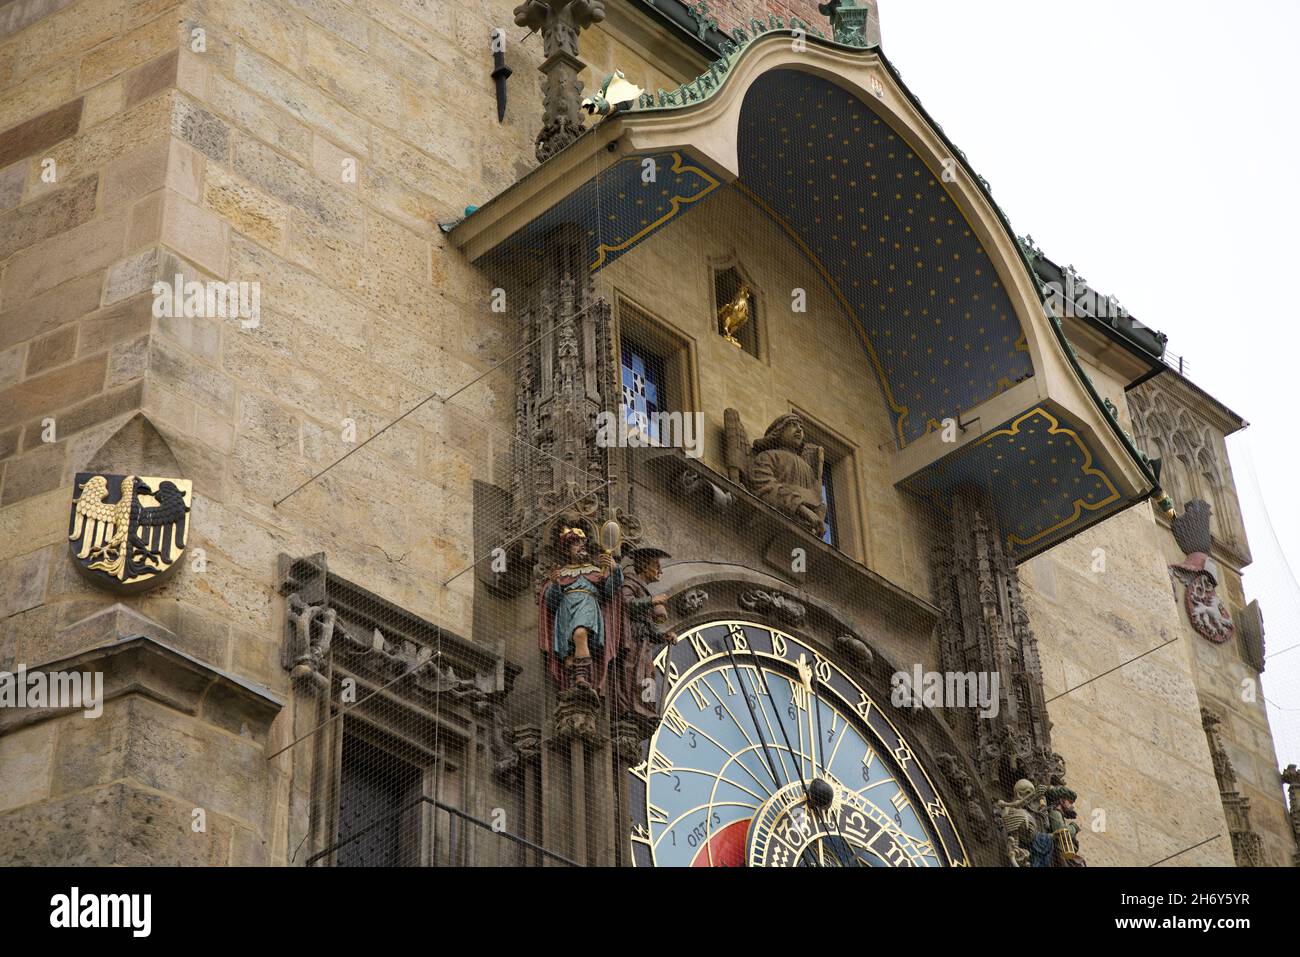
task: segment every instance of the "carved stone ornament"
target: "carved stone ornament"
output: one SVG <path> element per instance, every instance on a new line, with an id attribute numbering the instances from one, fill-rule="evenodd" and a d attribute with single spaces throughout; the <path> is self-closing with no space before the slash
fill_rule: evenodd
<path id="1" fill-rule="evenodd" d="M 835 638 L 835 646 L 840 652 L 864 670 L 870 667 L 875 658 L 869 646 L 860 638 L 855 635 L 840 635 Z"/>
<path id="2" fill-rule="evenodd" d="M 737 409 L 725 409 L 724 414 L 725 445 L 724 454 L 729 477 L 743 485 L 760 500 L 787 516 L 815 537 L 824 536 L 827 507 L 822 496 L 823 448 L 805 441 L 802 417 L 793 412 L 780 416 L 769 425 L 763 437 L 749 444 Z"/>
<path id="3" fill-rule="evenodd" d="M 1242 867 L 1265 866 L 1262 837 L 1252 827 L 1249 799 L 1237 791 L 1235 770 L 1223 742 L 1219 728 L 1223 721 L 1223 716 L 1211 708 L 1201 707 L 1202 723 L 1206 736 L 1229 830 L 1235 863 Z"/>
<path id="4" fill-rule="evenodd" d="M 307 604 L 297 592 L 288 595 L 288 614 L 291 627 L 289 640 L 286 644 L 282 659 L 283 664 L 294 680 L 309 680 L 320 687 L 329 684 L 324 672 L 331 648 L 336 621 L 336 610 L 320 605 Z"/>
<path id="5" fill-rule="evenodd" d="M 1175 518 L 1172 523 L 1175 539 L 1186 552 L 1184 562 L 1170 567 L 1171 574 L 1184 585 L 1184 601 L 1189 620 L 1195 631 L 1211 642 L 1224 643 L 1235 635 L 1235 626 L 1228 608 L 1217 594 L 1217 564 L 1208 554 L 1211 542 L 1210 527 L 1211 508 L 1207 502 L 1196 500 L 1187 503 L 1183 513 Z"/>
<path id="6" fill-rule="evenodd" d="M 516 25 L 541 33 L 545 58 L 539 68 L 543 75 L 544 124 L 535 144 L 538 161 L 544 162 L 574 141 L 584 130 L 581 105 L 583 85 L 578 76 L 586 66 L 578 57 L 578 35 L 584 29 L 605 19 L 606 13 L 602 0 L 528 0 L 514 9 Z"/>
<path id="7" fill-rule="evenodd" d="M 777 591 L 756 589 L 751 589 L 739 593 L 738 605 L 745 610 L 771 616 L 793 626 L 798 626 L 804 621 L 807 612 L 806 607 L 789 596 Z"/>
<path id="8" fill-rule="evenodd" d="M 1281 779 L 1283 784 L 1287 785 L 1288 791 L 1289 812 L 1288 817 L 1292 834 L 1295 844 L 1295 852 L 1293 858 L 1293 866 L 1300 867 L 1300 767 L 1292 763 L 1282 772 Z"/>
<path id="9" fill-rule="evenodd" d="M 619 760 L 625 765 L 633 765 L 642 760 L 642 744 L 654 731 L 656 723 L 640 717 L 630 717 L 614 722 L 611 729 L 614 750 Z"/>
<path id="10" fill-rule="evenodd" d="M 1015 566 L 1003 549 L 994 511 L 985 496 L 965 491 L 954 498 L 950 530 L 936 545 L 933 562 L 936 603 L 940 610 L 939 633 L 940 671 L 999 674 L 999 709 L 995 717 L 977 720 L 969 715 L 956 715 L 951 719 L 975 741 L 974 759 L 979 776 L 993 790 L 1002 791 L 1008 782 L 1024 779 L 1049 785 L 1064 784 L 1064 761 L 1052 748 L 1037 642 L 1029 623 Z"/>
<path id="11" fill-rule="evenodd" d="M 520 762 L 513 735 L 505 720 L 505 702 L 517 668 L 501 662 L 499 658 L 441 630 L 328 573 L 324 553 L 301 560 L 282 556 L 281 593 L 286 595 L 286 631 L 280 662 L 300 687 L 322 698 L 330 693 L 334 669 L 367 674 L 386 685 L 396 682 L 394 693 L 411 706 L 427 709 L 458 704 L 487 728 L 494 773 L 505 779 L 511 776 Z M 376 612 L 392 625 L 376 626 Z"/>
<path id="12" fill-rule="evenodd" d="M 113 475 L 83 472 L 76 475 L 70 513 L 68 541 L 72 560 L 79 573 L 94 586 L 119 594 L 133 594 L 161 585 L 179 569 L 189 534 L 192 485 L 189 480 L 149 476 Z"/>
<path id="13" fill-rule="evenodd" d="M 735 503 L 735 496 L 695 471 L 687 469 L 679 472 L 674 480 L 675 489 L 686 499 L 718 514 L 724 514 Z"/>
<path id="14" fill-rule="evenodd" d="M 952 753 L 940 753 L 935 757 L 939 767 L 950 787 L 959 795 L 974 836 L 978 841 L 987 841 L 990 835 L 990 823 L 974 781 L 965 769 L 960 759 Z"/>
<path id="15" fill-rule="evenodd" d="M 692 615 L 702 610 L 709 601 L 708 592 L 698 587 L 687 591 L 681 595 L 679 600 L 683 615 Z"/>
<path id="16" fill-rule="evenodd" d="M 538 282 L 529 290 L 519 335 L 514 436 L 511 457 L 510 487 L 511 513 L 506 528 L 528 530 L 520 536 L 519 556 L 530 568 L 535 588 L 562 557 L 557 535 L 563 526 L 581 525 L 593 536 L 612 505 L 608 490 L 618 476 L 611 469 L 611 451 L 598 441 L 598 415 L 615 407 L 620 390 L 613 354 L 612 311 L 607 301 L 597 298 L 590 275 L 581 260 L 581 244 L 571 235 L 565 242 L 558 238 L 548 249 Z M 639 521 L 617 509 L 615 515 L 628 541 L 634 543 L 641 533 Z"/>
<path id="17" fill-rule="evenodd" d="M 523 724 L 515 727 L 513 732 L 512 745 L 521 762 L 533 761 L 541 755 L 542 735 L 542 729 L 534 724 Z"/>
<path id="18" fill-rule="evenodd" d="M 554 722 L 554 731 L 552 742 L 556 744 L 573 739 L 591 743 L 598 743 L 600 739 L 599 724 L 601 713 L 601 700 L 592 687 L 576 684 L 558 694 Z"/>

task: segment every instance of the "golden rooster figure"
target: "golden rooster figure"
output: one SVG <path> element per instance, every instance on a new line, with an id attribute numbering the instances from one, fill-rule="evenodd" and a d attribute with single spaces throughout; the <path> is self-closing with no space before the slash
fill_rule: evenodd
<path id="1" fill-rule="evenodd" d="M 744 347 L 735 334 L 750 320 L 750 290 L 746 284 L 742 284 L 734 299 L 719 310 L 719 329 L 724 339 L 738 347 Z"/>

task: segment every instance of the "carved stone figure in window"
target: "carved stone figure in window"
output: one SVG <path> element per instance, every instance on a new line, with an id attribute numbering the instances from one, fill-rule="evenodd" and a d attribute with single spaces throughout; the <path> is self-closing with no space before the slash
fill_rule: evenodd
<path id="1" fill-rule="evenodd" d="M 827 506 L 822 493 L 824 449 L 806 442 L 802 418 L 796 413 L 787 413 L 774 420 L 762 437 L 749 446 L 737 411 L 729 408 L 724 414 L 726 434 L 726 454 L 728 471 L 733 480 L 739 480 L 759 499 L 787 515 L 819 539 L 824 537 Z"/>

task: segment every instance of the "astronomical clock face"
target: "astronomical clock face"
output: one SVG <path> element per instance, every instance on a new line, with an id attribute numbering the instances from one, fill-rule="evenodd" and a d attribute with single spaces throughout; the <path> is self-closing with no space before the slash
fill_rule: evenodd
<path id="1" fill-rule="evenodd" d="M 651 736 L 647 760 L 630 770 L 631 852 L 636 866 L 965 866 L 967 856 L 934 785 L 908 744 L 876 702 L 832 662 L 795 637 L 764 625 L 727 621 L 698 626 L 664 648 L 655 662 L 663 693 L 661 723 Z"/>

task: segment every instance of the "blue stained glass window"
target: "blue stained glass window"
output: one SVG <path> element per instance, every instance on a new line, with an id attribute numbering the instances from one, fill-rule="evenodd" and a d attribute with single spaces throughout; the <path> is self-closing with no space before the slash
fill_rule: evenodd
<path id="1" fill-rule="evenodd" d="M 660 441 L 658 414 L 665 395 L 665 364 L 662 358 L 628 341 L 624 341 L 621 355 L 622 401 L 629 433 L 644 437 L 657 445 Z"/>
<path id="2" fill-rule="evenodd" d="M 829 461 L 825 461 L 822 468 L 821 485 L 822 498 L 827 507 L 825 530 L 822 537 L 825 542 L 838 548 L 837 523 L 835 501 L 832 474 L 832 466 Z"/>

